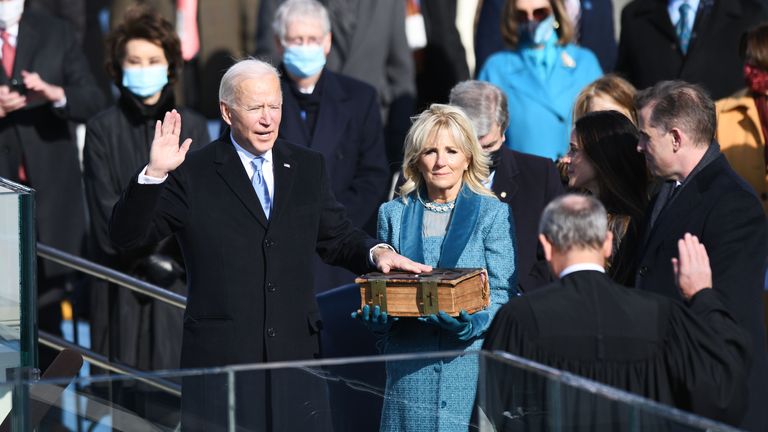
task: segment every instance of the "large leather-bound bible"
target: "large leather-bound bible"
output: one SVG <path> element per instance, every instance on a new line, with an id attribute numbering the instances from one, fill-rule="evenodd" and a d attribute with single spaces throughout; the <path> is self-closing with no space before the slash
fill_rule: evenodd
<path id="1" fill-rule="evenodd" d="M 399 272 L 385 273 L 373 272 L 356 278 L 355 282 L 360 285 L 361 299 L 361 307 L 368 305 L 372 308 L 378 305 L 391 316 L 406 317 L 416 317 L 434 314 L 441 310 L 452 316 L 458 316 L 462 309 L 469 313 L 473 313 L 488 307 L 490 303 L 490 292 L 485 270 L 480 268 L 458 268 L 454 269 L 435 269 L 431 272 L 418 274 Z"/>

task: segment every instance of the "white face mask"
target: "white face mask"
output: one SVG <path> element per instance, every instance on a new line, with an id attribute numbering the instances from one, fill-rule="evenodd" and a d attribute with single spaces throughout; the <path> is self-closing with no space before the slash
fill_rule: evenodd
<path id="1" fill-rule="evenodd" d="M 24 10 L 24 0 L 8 0 L 6 1 L 0 1 L 0 28 L 6 29 L 18 23 Z"/>

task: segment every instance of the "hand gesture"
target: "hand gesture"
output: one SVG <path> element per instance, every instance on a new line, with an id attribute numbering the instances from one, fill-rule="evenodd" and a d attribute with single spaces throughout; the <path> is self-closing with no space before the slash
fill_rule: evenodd
<path id="1" fill-rule="evenodd" d="M 27 100 L 25 96 L 15 91 L 11 91 L 7 85 L 0 85 L 0 119 L 6 116 L 10 113 L 26 106 Z"/>
<path id="2" fill-rule="evenodd" d="M 50 84 L 45 81 L 35 72 L 30 72 L 23 70 L 21 73 L 24 84 L 27 89 L 27 95 L 30 101 L 38 100 L 42 100 L 50 102 L 54 102 L 62 100 L 65 96 L 64 88 Z"/>
<path id="3" fill-rule="evenodd" d="M 170 172 L 174 170 L 184 161 L 191 144 L 192 140 L 188 138 L 179 146 L 181 126 L 181 115 L 175 110 L 166 113 L 163 120 L 156 121 L 155 133 L 150 150 L 150 160 L 146 171 L 146 175 L 156 178 L 162 178 Z"/>
<path id="4" fill-rule="evenodd" d="M 362 309 L 351 313 L 351 317 L 362 322 L 370 330 L 376 333 L 384 333 L 388 331 L 393 322 L 397 321 L 398 317 L 389 317 L 386 311 L 382 312 L 379 305 L 374 306 L 372 314 L 370 305 L 365 305 Z"/>
<path id="5" fill-rule="evenodd" d="M 703 289 L 712 288 L 712 275 L 708 257 L 705 247 L 701 244 L 696 236 L 686 233 L 682 239 L 678 240 L 678 244 L 679 258 L 672 258 L 673 271 L 675 276 L 675 281 L 684 299 L 689 300 L 697 293 Z"/>
<path id="6" fill-rule="evenodd" d="M 415 273 L 419 273 L 432 271 L 432 267 L 419 263 L 413 261 L 399 254 L 388 248 L 378 247 L 373 252 L 374 262 L 379 270 L 383 273 L 387 273 L 393 270 L 400 270 Z"/>

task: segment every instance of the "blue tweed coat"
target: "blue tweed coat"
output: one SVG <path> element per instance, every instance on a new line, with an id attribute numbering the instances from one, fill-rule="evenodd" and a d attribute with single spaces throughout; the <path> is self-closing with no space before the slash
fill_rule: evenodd
<path id="1" fill-rule="evenodd" d="M 513 218 L 508 205 L 499 201 L 495 197 L 478 195 L 464 187 L 458 197 L 445 237 L 422 237 L 422 222 L 424 206 L 411 195 L 405 204 L 400 197 L 381 206 L 378 218 L 378 235 L 380 240 L 390 244 L 403 255 L 436 267 L 484 268 L 488 270 L 491 293 L 491 316 L 513 296 L 517 295 L 514 247 L 515 241 Z M 466 431 L 474 400 L 478 370 L 478 357 L 471 355 L 435 360 L 403 361 L 387 363 L 386 398 L 383 406 L 381 431 Z M 383 341 L 383 350 L 385 354 L 443 351 L 480 350 L 484 331 L 471 341 L 460 341 L 455 334 L 412 318 L 402 318 L 395 322 Z"/>

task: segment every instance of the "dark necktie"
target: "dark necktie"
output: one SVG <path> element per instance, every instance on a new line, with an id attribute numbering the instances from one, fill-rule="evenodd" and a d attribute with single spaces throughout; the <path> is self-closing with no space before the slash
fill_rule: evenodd
<path id="1" fill-rule="evenodd" d="M 690 40 L 692 31 L 691 23 L 688 15 L 691 8 L 690 4 L 684 3 L 679 6 L 680 17 L 676 25 L 676 32 L 679 40 L 682 53 L 686 55 Z"/>

